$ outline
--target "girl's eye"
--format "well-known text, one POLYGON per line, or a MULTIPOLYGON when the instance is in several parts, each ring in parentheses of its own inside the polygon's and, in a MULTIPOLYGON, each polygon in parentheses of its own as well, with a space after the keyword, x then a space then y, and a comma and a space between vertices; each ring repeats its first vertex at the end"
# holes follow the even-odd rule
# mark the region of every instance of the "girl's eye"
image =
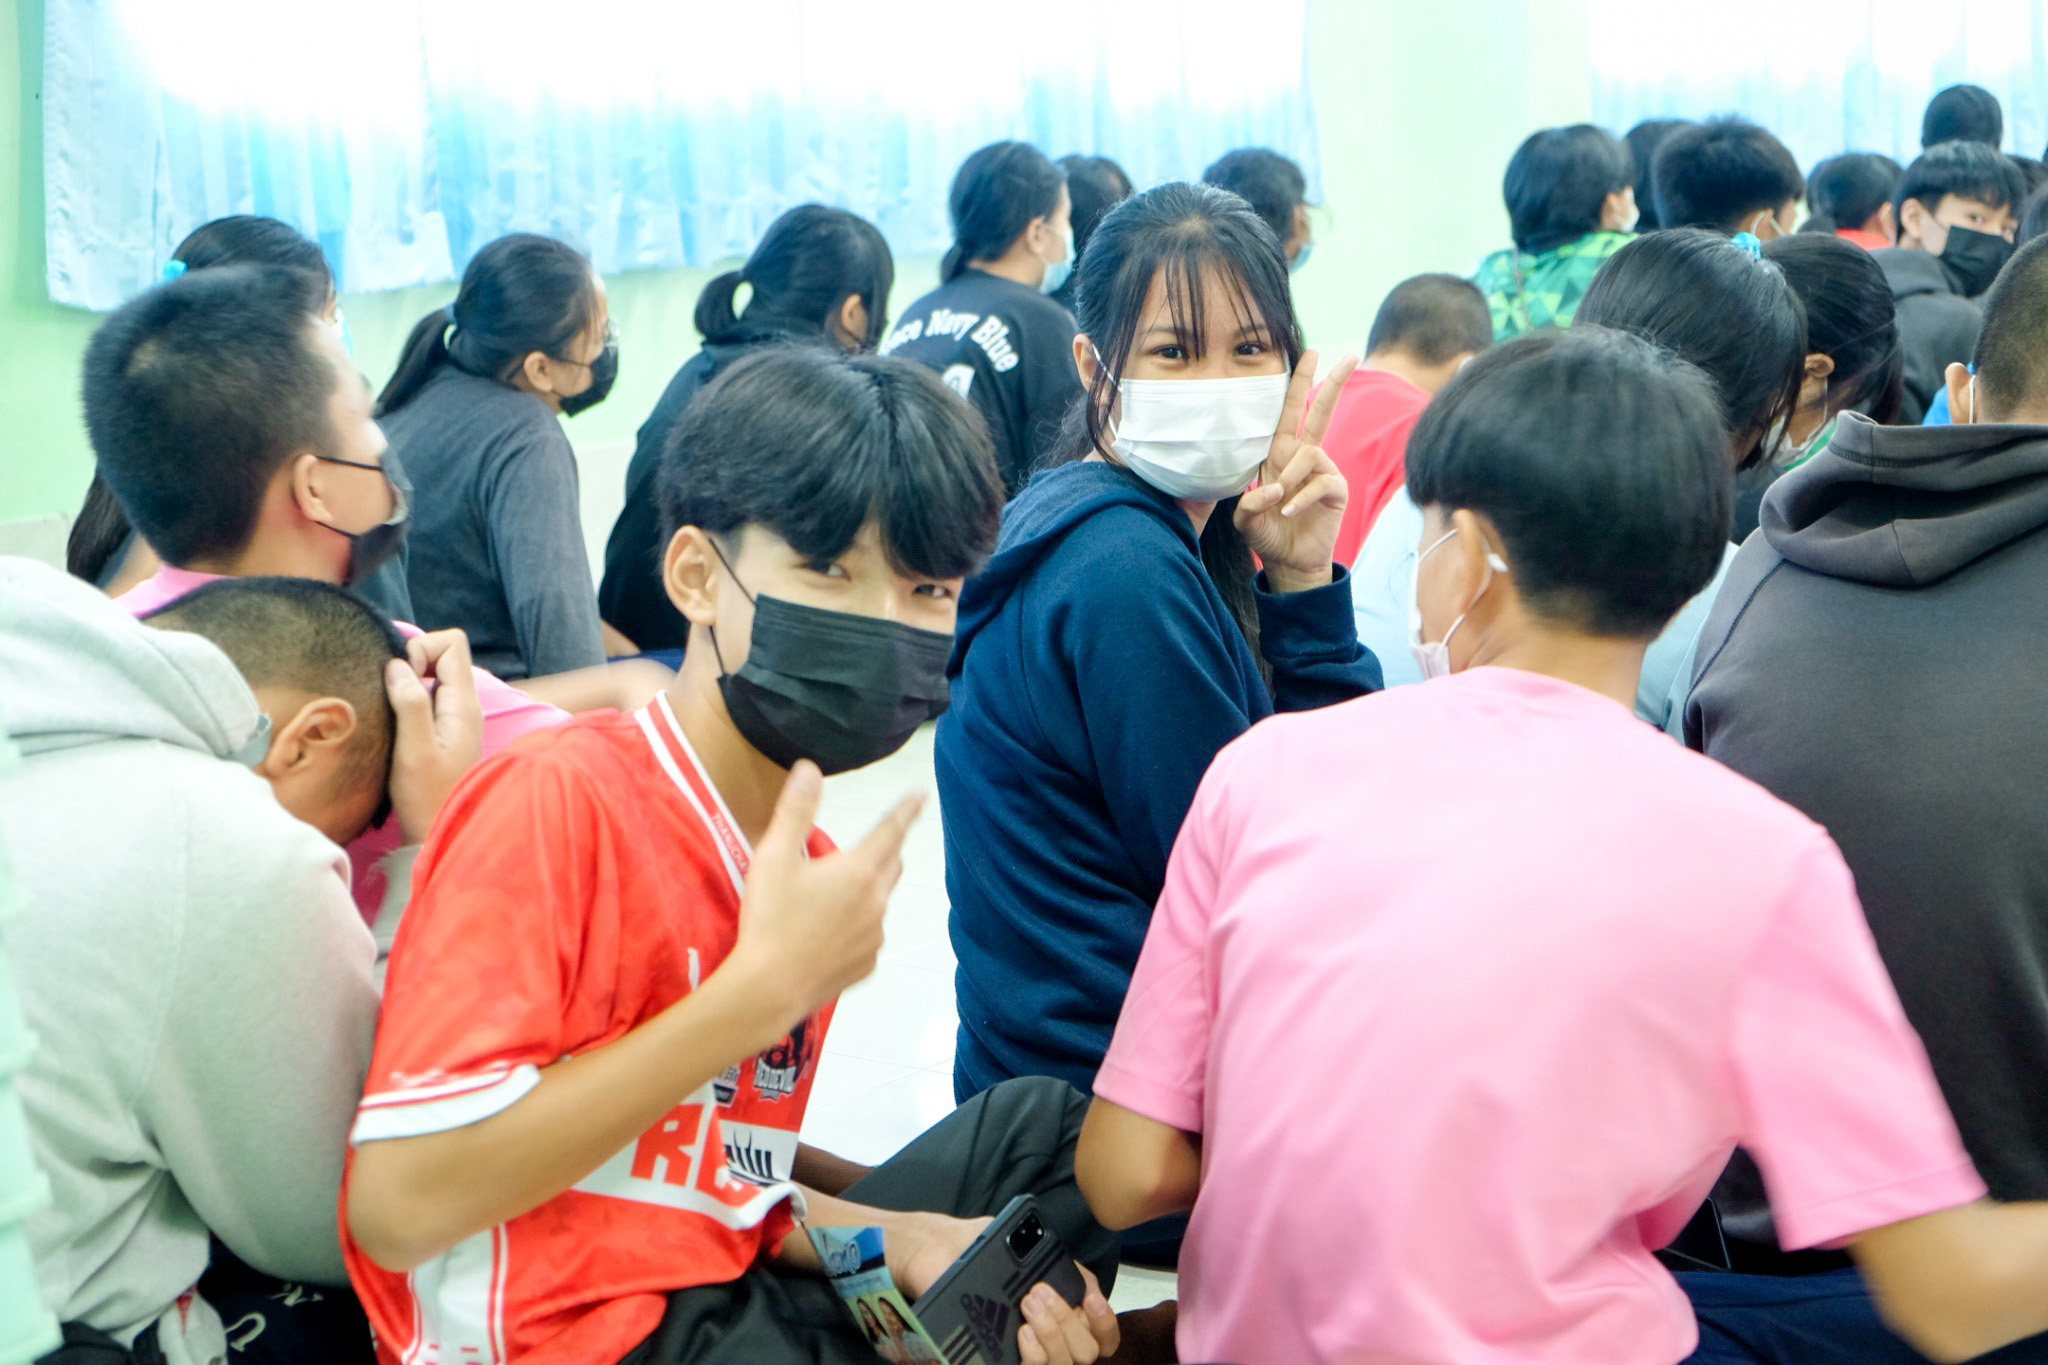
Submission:
POLYGON ((951 590, 943 584, 933 583, 926 583, 918 586, 915 590, 916 595, 923 596, 939 600, 945 600, 952 596, 951 590))
POLYGON ((845 570, 837 563, 826 561, 815 561, 804 565, 808 571, 824 576, 842 578, 846 577, 845 570))
POLYGON ((1257 356, 1266 352, 1267 348, 1264 343, 1256 341, 1247 341, 1239 344, 1237 348, 1237 354, 1241 356, 1257 356))
POLYGON ((1154 352, 1155 356, 1164 360, 1177 361, 1185 358, 1186 354, 1182 347, 1170 344, 1157 348, 1154 352))

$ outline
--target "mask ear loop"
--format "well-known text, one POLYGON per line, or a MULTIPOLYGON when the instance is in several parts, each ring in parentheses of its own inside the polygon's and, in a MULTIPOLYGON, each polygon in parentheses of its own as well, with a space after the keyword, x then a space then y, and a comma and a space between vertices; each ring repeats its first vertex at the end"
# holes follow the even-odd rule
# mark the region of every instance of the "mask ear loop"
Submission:
MULTIPOLYGON (((707 532, 705 537, 722 565, 751 605, 757 603, 756 597, 746 587, 726 557, 716 538, 707 532)), ((721 678, 731 675, 723 660, 714 624, 708 630, 721 678)))
POLYGON ((1967 367, 1970 376, 1969 391, 1969 414, 1967 420, 1969 424, 1975 425, 1975 390, 1976 372, 1974 362, 1970 362, 1967 367))

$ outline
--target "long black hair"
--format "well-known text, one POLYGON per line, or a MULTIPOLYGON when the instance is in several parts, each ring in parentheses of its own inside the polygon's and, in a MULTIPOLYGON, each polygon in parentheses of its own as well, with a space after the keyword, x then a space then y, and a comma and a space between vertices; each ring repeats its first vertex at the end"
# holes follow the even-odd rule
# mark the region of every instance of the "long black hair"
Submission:
POLYGON ((448 363, 467 373, 508 384, 531 352, 557 356, 592 322, 597 305, 595 276, 588 259, 567 244, 539 234, 513 233, 489 242, 469 261, 453 306, 428 313, 410 333, 396 368, 378 400, 376 415, 382 417, 398 410, 418 394, 441 365, 448 363))
MULTIPOLYGON (((1127 198, 1102 219, 1081 262, 1078 326, 1094 344, 1101 361, 1081 403, 1070 411, 1060 445, 1071 461, 1095 452, 1115 462, 1109 418, 1118 379, 1131 357, 1154 279, 1162 282, 1178 344, 1199 361, 1206 343, 1204 270, 1213 270, 1225 285, 1228 304, 1245 320, 1259 323, 1292 372, 1304 349, 1279 239, 1243 198, 1208 184, 1170 183, 1127 198)), ((1199 539, 1203 564, 1264 670, 1259 644, 1252 553, 1234 522, 1237 497, 1218 502, 1199 539)))
POLYGON ((991 260, 1001 256, 1035 219, 1054 213, 1066 177, 1043 153, 1026 142, 1008 141, 988 145, 972 153, 959 168, 949 191, 947 208, 955 239, 941 261, 940 279, 946 283, 958 277, 973 260, 991 260))
POLYGON ((893 258, 885 239, 872 223, 846 210, 808 203, 786 211, 772 223, 741 269, 717 275, 699 295, 694 323, 707 342, 718 343, 771 334, 826 332, 849 296, 860 298, 869 321, 860 349, 872 350, 885 331, 888 301, 894 278, 893 258), (743 283, 753 291, 743 310, 734 310, 735 293, 743 283))
POLYGON ((1827 381, 1824 400, 1829 409, 1863 411, 1880 424, 1890 424, 1897 415, 1903 389, 1903 350, 1892 293, 1881 268, 1867 251, 1830 234, 1795 234, 1763 245, 1764 258, 1778 266, 1805 310, 1807 325, 1806 352, 1829 355, 1835 366, 1827 381))
POLYGON ((1762 459, 1764 441, 1773 425, 1796 410, 1807 350, 1805 310, 1778 265, 1754 257, 1723 234, 1698 228, 1674 228, 1637 238, 1608 259, 1582 298, 1575 322, 1619 328, 1648 338, 1704 370, 1715 384, 1738 467, 1746 470, 1762 459))
MULTIPOLYGON (((257 215, 232 215, 205 223, 187 235, 169 258, 186 272, 231 265, 275 265, 303 271, 318 296, 309 311, 320 312, 335 295, 335 280, 320 246, 281 220, 257 215)), ((112 560, 129 546, 133 532, 129 518, 96 468, 82 507, 74 519, 67 539, 66 564, 69 573, 98 585, 117 567, 112 560)))

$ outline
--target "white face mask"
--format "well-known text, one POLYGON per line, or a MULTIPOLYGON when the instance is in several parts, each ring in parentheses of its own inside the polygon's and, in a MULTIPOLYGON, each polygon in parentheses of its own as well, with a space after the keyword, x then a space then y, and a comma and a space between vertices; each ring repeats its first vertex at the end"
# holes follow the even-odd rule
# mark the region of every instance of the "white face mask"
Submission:
POLYGON ((1170 497, 1215 502, 1241 493, 1249 486, 1268 453, 1285 404, 1291 375, 1283 374, 1215 380, 1119 380, 1120 414, 1112 429, 1114 450, 1129 469, 1170 497))
MULTIPOLYGON (((1470 606, 1453 621, 1443 640, 1438 642, 1424 642, 1421 637, 1422 620, 1418 597, 1411 614, 1411 651, 1426 681, 1449 676, 1452 672, 1448 646, 1451 638, 1469 614, 1470 606)), ((1489 548, 1485 561, 1490 574, 1473 600, 1474 606, 1490 585, 1491 573, 1508 573, 1508 564, 1489 548)), ((1431 553, 1456 535, 1456 530, 1447 533, 1418 554, 1416 561, 1418 591, 1421 562, 1431 553)))

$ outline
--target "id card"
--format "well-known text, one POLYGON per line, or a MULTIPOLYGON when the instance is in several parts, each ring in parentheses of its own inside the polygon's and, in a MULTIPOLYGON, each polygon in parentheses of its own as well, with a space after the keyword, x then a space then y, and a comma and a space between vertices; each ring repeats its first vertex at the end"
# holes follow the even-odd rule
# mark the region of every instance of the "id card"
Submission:
POLYGON ((809 1228, 805 1229, 833 1286, 846 1305, 861 1333, 875 1348, 881 1358, 895 1365, 943 1365, 943 1357, 894 1282, 885 1262, 883 1229, 873 1226, 854 1228, 809 1228))

